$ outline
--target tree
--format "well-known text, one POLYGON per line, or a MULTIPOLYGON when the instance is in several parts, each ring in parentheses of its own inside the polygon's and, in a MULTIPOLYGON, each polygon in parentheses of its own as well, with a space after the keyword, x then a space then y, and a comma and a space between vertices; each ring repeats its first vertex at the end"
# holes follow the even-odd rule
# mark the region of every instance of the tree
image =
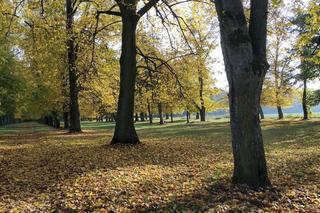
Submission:
POLYGON ((287 44, 293 42, 289 33, 292 25, 288 17, 284 15, 288 8, 287 9, 282 1, 272 1, 270 6, 269 13, 268 36, 269 34, 267 49, 267 56, 270 63, 270 68, 266 76, 261 99, 262 104, 269 106, 276 107, 278 112, 278 119, 284 119, 282 108, 291 105, 294 99, 293 81, 295 68, 292 63, 295 57, 293 49, 287 44))
POLYGON ((136 51, 136 31, 137 25, 141 17, 142 17, 160 0, 151 0, 147 3, 137 12, 137 7, 138 1, 134 0, 125 0, 123 1, 116 1, 117 5, 113 6, 110 10, 102 12, 101 10, 98 14, 102 13, 119 16, 121 17, 122 25, 122 42, 120 64, 120 90, 115 130, 113 138, 111 143, 114 144, 120 143, 125 144, 139 144, 139 139, 134 126, 134 118, 133 120, 134 110, 135 86, 137 70, 136 51), (119 11, 113 11, 112 9, 117 6, 119 7, 119 11))
POLYGON ((75 3, 73 0, 66 0, 66 14, 67 22, 66 20, 67 40, 68 62, 69 91, 70 95, 70 124, 69 128, 70 132, 81 132, 80 115, 78 99, 78 94, 79 92, 77 82, 78 76, 77 78, 76 63, 77 57, 74 30, 74 17, 76 10, 74 7, 75 3))
POLYGON ((229 86, 229 99, 231 123, 232 140, 234 163, 233 182, 238 183, 247 184, 254 187, 271 185, 268 177, 262 136, 261 131, 259 116, 260 97, 264 78, 269 66, 266 59, 267 18, 268 0, 252 0, 250 6, 250 12, 249 24, 248 26, 241 0, 216 0, 215 3, 220 25, 221 44, 229 86))

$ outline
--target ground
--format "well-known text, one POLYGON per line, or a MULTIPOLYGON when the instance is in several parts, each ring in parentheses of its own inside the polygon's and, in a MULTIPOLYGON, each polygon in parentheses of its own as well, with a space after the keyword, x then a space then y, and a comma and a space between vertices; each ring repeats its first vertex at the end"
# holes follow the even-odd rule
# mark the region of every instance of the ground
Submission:
POLYGON ((112 136, 112 124, 88 122, 83 124, 85 132, 80 134, 70 134, 62 130, 56 130, 34 123, 23 123, 0 129, 0 212, 130 212, 224 212, 228 211, 277 212, 320 212, 320 120, 302 121, 293 119, 284 121, 264 121, 262 125, 270 178, 273 185, 271 188, 254 190, 241 185, 232 185, 229 180, 232 175, 232 161, 229 124, 225 121, 187 124, 180 122, 163 126, 143 124, 137 124, 138 133, 143 143, 137 146, 108 146, 112 136))

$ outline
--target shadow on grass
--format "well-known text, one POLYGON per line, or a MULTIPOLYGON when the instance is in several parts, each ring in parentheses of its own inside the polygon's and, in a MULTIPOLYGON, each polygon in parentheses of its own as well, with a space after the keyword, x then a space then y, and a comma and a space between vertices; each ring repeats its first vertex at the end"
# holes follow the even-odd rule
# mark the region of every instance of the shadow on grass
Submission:
MULTIPOLYGON (((62 131, 42 132, 33 132, 25 134, 0 137, 0 196, 16 200, 24 200, 37 197, 44 193, 51 194, 54 203, 56 185, 95 171, 118 171, 126 168, 143 167, 153 165, 169 169, 182 165, 186 165, 190 168, 197 167, 198 163, 207 159, 206 163, 211 164, 221 163, 230 164, 231 158, 229 123, 207 123, 203 124, 196 123, 187 125, 183 124, 139 130, 140 137, 145 139, 145 144, 136 146, 117 146, 105 145, 111 140, 112 130, 98 131, 91 131, 79 134, 68 134, 62 131), (214 158, 221 155, 221 158, 214 158)), ((229 180, 220 177, 211 185, 207 185, 188 195, 173 197, 170 201, 159 203, 150 203, 148 207, 143 205, 132 207, 133 211, 158 211, 162 212, 191 210, 196 211, 204 211, 214 208, 221 208, 221 212, 225 206, 235 212, 240 205, 246 208, 266 208, 274 202, 284 202, 279 193, 285 192, 290 187, 298 187, 304 184, 319 185, 319 174, 315 173, 315 166, 319 165, 319 153, 312 153, 306 157, 298 153, 284 152, 284 156, 276 156, 272 159, 268 159, 273 183, 280 191, 269 190, 256 195, 245 187, 229 185, 229 180), (266 199, 271 202, 262 202, 266 199)), ((263 123, 263 131, 268 152, 272 154, 281 149, 285 151, 290 150, 302 149, 309 147, 319 146, 319 130, 318 123, 310 122, 282 123, 263 123)))

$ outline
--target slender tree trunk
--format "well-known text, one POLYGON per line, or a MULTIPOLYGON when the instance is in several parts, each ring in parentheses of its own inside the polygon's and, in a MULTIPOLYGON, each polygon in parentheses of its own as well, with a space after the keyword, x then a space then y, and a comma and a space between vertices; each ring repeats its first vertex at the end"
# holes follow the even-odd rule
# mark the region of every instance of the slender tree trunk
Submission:
POLYGON ((138 122, 139 120, 139 118, 138 113, 135 113, 135 122, 138 122))
POLYGON ((250 23, 248 27, 241 0, 215 0, 220 26, 220 35, 225 67, 229 85, 229 101, 234 162, 233 182, 236 183, 246 184, 255 187, 270 185, 267 173, 267 169, 259 116, 260 97, 262 89, 263 82, 268 66, 266 59, 266 38, 267 16, 268 0, 251 0, 251 4, 250 23))
POLYGON ((204 86, 202 72, 201 67, 197 70, 199 70, 199 77, 200 89, 199 93, 200 91, 200 101, 201 105, 200 114, 200 118, 201 122, 204 122, 206 118, 205 117, 206 112, 204 100, 203 95, 203 90, 204 86))
POLYGON ((303 79, 303 95, 302 99, 303 113, 304 117, 303 118, 304 120, 308 120, 309 118, 308 113, 307 98, 307 79, 305 79, 307 78, 303 79))
POLYGON ((113 144, 117 143, 128 144, 139 144, 139 139, 134 126, 133 116, 134 114, 134 96, 135 92, 136 72, 136 29, 138 21, 138 17, 136 14, 136 8, 132 8, 123 6, 121 7, 122 19, 122 45, 120 63, 120 92, 119 97, 116 123, 114 135, 111 143, 113 144))
POLYGON ((190 121, 190 114, 188 110, 186 113, 187 123, 191 122, 190 121))
POLYGON ((64 129, 69 129, 69 113, 68 112, 64 112, 63 115, 64 125, 64 129))
POLYGON ((277 106, 278 115, 278 119, 280 119, 280 120, 284 118, 282 108, 281 106, 277 106))
POLYGON ((152 124, 153 122, 153 117, 151 109, 151 105, 148 99, 148 109, 149 119, 149 123, 152 124))
POLYGON ((70 132, 81 132, 80 115, 78 100, 78 88, 77 84, 76 61, 76 52, 75 41, 73 33, 74 15, 73 1, 71 0, 66 0, 67 22, 67 33, 68 37, 67 41, 68 57, 69 82, 70 96, 70 126, 69 128, 70 132))
POLYGON ((196 114, 196 120, 200 119, 200 113, 198 111, 196 114))
POLYGON ((265 119, 264 113, 262 108, 260 104, 259 107, 259 112, 261 120, 265 119))
POLYGON ((170 113, 171 123, 173 123, 174 122, 173 117, 173 113, 172 112, 170 113))
POLYGON ((162 108, 162 104, 160 101, 158 104, 158 110, 160 121, 160 125, 164 124, 163 115, 162 108))
POLYGON ((143 123, 145 120, 145 115, 142 111, 142 113, 140 113, 140 119, 143 123))
POLYGON ((169 113, 167 113, 166 112, 165 117, 167 121, 170 117, 169 118, 169 113))

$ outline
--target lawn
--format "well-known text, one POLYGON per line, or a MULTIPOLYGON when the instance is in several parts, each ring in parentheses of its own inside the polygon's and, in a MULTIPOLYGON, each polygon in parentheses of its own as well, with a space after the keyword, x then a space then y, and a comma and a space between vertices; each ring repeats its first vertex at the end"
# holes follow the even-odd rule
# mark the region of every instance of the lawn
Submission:
POLYGON ((186 124, 182 121, 162 126, 142 123, 136 125, 142 144, 137 146, 114 146, 108 145, 113 133, 113 125, 103 123, 87 122, 83 123, 84 133, 78 134, 69 134, 63 130, 57 130, 35 123, 24 123, 0 128, 0 212, 135 212, 204 212, 249 211, 320 212, 320 120, 304 121, 291 119, 282 121, 267 120, 262 123, 270 178, 274 186, 266 189, 253 190, 241 185, 232 185, 229 180, 232 175, 232 159, 229 124, 224 121, 186 124))

